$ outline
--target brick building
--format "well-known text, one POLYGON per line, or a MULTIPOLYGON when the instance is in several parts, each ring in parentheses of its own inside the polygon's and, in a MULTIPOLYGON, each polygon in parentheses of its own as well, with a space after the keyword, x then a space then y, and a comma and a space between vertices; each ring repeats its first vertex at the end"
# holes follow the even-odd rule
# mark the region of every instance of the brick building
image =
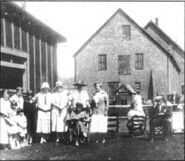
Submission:
MULTIPOLYGON (((87 89, 90 95, 94 92, 93 83, 100 80, 103 84, 105 90, 109 93, 110 99, 114 99, 114 91, 124 84, 128 84, 136 90, 139 90, 144 98, 148 99, 153 97, 156 93, 165 95, 174 91, 175 91, 181 94, 181 88, 184 84, 184 68, 182 64, 184 61, 184 51, 175 43, 170 39, 168 43, 164 35, 159 34, 153 30, 150 23, 143 29, 131 18, 122 10, 118 9, 85 43, 74 55, 75 67, 75 81, 83 80, 88 84, 87 89), (162 45, 160 41, 164 41, 162 45)), ((158 27, 154 24, 157 29, 158 27)))
POLYGON ((17 86, 23 86, 24 91, 31 90, 35 93, 39 91, 42 82, 48 81, 52 89, 57 79, 57 56, 56 51, 57 47, 57 43, 66 41, 64 37, 56 32, 45 24, 40 21, 14 3, 10 2, 1 2, 1 58, 1 65, 0 63, 1 71, 1 78, 0 89, 6 88, 14 91, 17 86))

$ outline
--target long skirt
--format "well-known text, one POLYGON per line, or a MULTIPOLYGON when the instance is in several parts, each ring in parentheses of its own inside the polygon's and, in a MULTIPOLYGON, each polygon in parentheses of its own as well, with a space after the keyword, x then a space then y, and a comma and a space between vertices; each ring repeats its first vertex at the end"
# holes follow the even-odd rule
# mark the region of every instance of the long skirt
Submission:
POLYGON ((94 114, 93 116, 92 114, 90 129, 90 133, 106 133, 107 131, 108 120, 107 116, 105 116, 101 114, 94 114))
POLYGON ((61 111, 61 112, 57 109, 53 109, 52 112, 51 116, 52 126, 52 132, 65 132, 65 123, 67 115, 67 110, 66 108, 61 111))
POLYGON ((37 123, 37 127, 36 132, 39 133, 49 134, 51 130, 50 129, 50 112, 48 112, 38 111, 37 123))

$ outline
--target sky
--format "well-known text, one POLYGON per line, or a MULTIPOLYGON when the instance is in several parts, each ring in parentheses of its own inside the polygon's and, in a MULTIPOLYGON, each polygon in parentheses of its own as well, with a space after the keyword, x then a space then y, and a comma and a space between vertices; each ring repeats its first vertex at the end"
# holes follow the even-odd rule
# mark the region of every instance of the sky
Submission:
MULTIPOLYGON (((69 78, 74 76, 74 62, 73 55, 90 37, 93 34, 104 24, 104 22, 114 14, 119 7, 123 10, 143 28, 151 19, 154 23, 156 16, 159 20, 159 27, 166 33, 184 50, 184 2, 26 2, 26 10, 34 16, 49 26, 62 35, 67 38, 67 42, 58 44, 57 48, 58 64, 58 78, 69 78)), ((21 2, 16 2, 17 4, 21 6, 21 2)))

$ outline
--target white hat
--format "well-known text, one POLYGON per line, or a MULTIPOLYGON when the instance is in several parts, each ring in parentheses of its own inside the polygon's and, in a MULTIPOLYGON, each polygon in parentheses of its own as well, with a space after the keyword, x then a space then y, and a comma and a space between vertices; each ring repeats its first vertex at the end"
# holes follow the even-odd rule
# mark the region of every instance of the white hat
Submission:
POLYGON ((57 89, 57 87, 63 87, 63 82, 61 81, 57 81, 55 85, 57 89))
POLYGON ((50 89, 49 84, 47 82, 43 82, 41 88, 41 89, 46 88, 50 89))

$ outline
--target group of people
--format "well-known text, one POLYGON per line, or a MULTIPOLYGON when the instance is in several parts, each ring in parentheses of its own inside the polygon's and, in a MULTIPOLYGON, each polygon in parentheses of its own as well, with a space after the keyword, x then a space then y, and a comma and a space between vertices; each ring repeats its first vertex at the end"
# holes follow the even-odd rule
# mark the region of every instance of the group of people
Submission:
MULTIPOLYGON (((79 120, 77 125, 85 137, 87 137, 89 131, 93 133, 97 133, 99 137, 98 137, 96 142, 100 142, 105 143, 105 139, 104 135, 107 131, 107 124, 108 120, 107 118, 109 101, 107 93, 102 89, 102 83, 95 83, 94 86, 95 90, 91 103, 90 100, 89 95, 86 90, 83 89, 84 86, 87 86, 83 81, 72 84, 76 87, 74 91, 70 93, 63 88, 63 84, 61 81, 57 81, 55 85, 54 92, 50 92, 50 85, 46 82, 42 83, 41 87, 41 91, 32 97, 30 92, 25 100, 23 97, 23 89, 20 87, 17 88, 16 92, 17 93, 10 97, 8 89, 3 91, 3 96, 0 100, 1 105, 0 108, 0 120, 1 124, 0 129, 0 144, 4 147, 14 149, 26 146, 30 143, 32 143, 32 139, 34 131, 33 129, 35 123, 35 131, 40 137, 40 143, 44 143, 47 142, 51 133, 56 133, 56 138, 55 142, 58 144, 64 139, 64 135, 67 129, 67 121, 75 119, 79 120), (91 122, 89 128, 84 125, 80 120, 82 118, 88 119, 91 115, 91 122), (35 118, 33 113, 29 112, 35 110, 37 114, 35 118)), ((78 146, 79 144, 79 140, 76 140, 75 145, 78 146)))
POLYGON ((130 132, 132 132, 133 128, 131 123, 130 123, 133 117, 135 116, 146 117, 146 113, 147 115, 148 113, 150 121, 149 119, 150 132, 149 137, 151 142, 155 141, 154 140, 155 132, 155 128, 160 126, 161 127, 163 128, 164 134, 164 140, 168 141, 169 136, 172 134, 171 123, 171 119, 172 115, 173 107, 174 104, 178 106, 174 109, 182 109, 181 104, 175 104, 179 102, 175 101, 174 100, 175 91, 174 93, 173 91, 172 97, 173 99, 170 99, 171 97, 167 97, 167 100, 163 95, 159 96, 159 95, 154 98, 153 103, 151 101, 152 108, 151 108, 144 112, 142 104, 142 99, 140 95, 138 94, 135 95, 135 100, 134 98, 131 104, 130 109, 127 114, 128 120, 127 127, 130 132))
MULTIPOLYGON (((81 132, 85 138, 88 137, 88 133, 96 133, 97 138, 96 143, 105 143, 105 133, 107 133, 109 100, 108 95, 102 88, 102 83, 94 83, 94 87, 95 91, 92 98, 90 99, 88 92, 82 88, 87 85, 82 81, 72 84, 75 86, 74 91, 70 92, 64 89, 63 82, 57 81, 55 85, 54 92, 50 92, 50 85, 46 82, 42 83, 40 92, 33 96, 32 93, 28 93, 26 98, 23 97, 23 89, 17 86, 16 93, 12 96, 10 98, 9 91, 5 89, 0 100, 0 144, 3 148, 7 148, 15 149, 26 146, 32 143, 35 132, 40 139, 39 142, 44 143, 48 141, 51 133, 56 133, 55 142, 58 144, 65 140, 65 135, 68 128, 67 122, 70 120, 78 120, 76 126, 81 132), (81 119, 91 119, 89 126, 85 126, 81 119)), ((150 138, 152 143, 155 132, 155 126, 160 124, 164 130, 164 137, 167 141, 171 131, 170 122, 172 111, 171 104, 168 100, 166 101, 163 96, 158 96, 154 98, 153 107, 150 111, 150 138)), ((128 117, 128 121, 132 119, 135 115, 140 116, 146 116, 146 111, 143 110, 143 104, 141 95, 138 92, 134 97, 130 107, 130 110, 127 115, 128 117)), ((75 141, 75 145, 78 146, 79 142, 78 137, 75 141)))

